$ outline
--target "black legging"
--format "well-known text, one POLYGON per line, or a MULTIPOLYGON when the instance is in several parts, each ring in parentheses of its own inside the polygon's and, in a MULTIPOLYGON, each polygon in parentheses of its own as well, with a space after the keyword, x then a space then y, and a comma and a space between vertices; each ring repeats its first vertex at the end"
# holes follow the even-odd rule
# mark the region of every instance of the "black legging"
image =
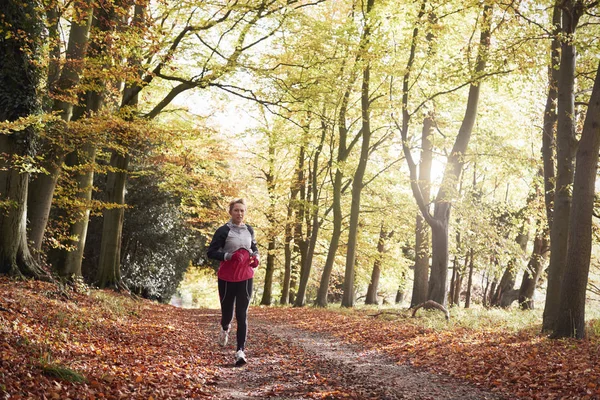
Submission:
POLYGON ((237 350, 244 350, 247 333, 247 313, 253 289, 253 278, 239 282, 229 282, 219 279, 218 282, 218 287, 222 314, 221 325, 224 330, 228 330, 233 317, 234 309, 234 303, 237 325, 237 350))

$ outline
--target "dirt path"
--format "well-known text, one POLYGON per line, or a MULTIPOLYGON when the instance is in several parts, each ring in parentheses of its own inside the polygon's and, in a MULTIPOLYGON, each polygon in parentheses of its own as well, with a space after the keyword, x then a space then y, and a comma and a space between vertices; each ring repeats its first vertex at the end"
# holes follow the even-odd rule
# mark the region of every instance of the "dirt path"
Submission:
MULTIPOLYGON (((221 355, 216 361, 217 375, 215 399, 258 399, 262 398, 283 399, 345 398, 360 399, 502 399, 498 395, 486 392, 450 377, 428 373, 406 365, 398 365, 385 356, 371 351, 367 351, 342 343, 326 335, 309 332, 288 326, 278 326, 261 318, 256 309, 250 320, 250 333, 247 348, 248 364, 242 368, 233 366, 234 344, 216 353, 221 355)), ((213 323, 206 329, 213 329, 216 336, 217 330, 213 323)))

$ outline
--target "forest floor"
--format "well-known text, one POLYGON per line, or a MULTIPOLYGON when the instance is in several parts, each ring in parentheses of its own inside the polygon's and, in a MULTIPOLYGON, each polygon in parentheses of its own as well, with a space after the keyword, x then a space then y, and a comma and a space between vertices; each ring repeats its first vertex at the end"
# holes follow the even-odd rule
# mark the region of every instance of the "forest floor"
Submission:
POLYGON ((242 367, 233 366, 234 346, 220 348, 215 342, 218 331, 219 310, 183 309, 104 291, 93 290, 86 294, 60 290, 53 284, 31 281, 16 282, 0 277, 0 399, 275 399, 600 399, 600 340, 595 336, 583 341, 564 340, 552 341, 530 329, 506 332, 500 325, 495 329, 449 327, 442 329, 427 328, 419 318, 444 318, 440 315, 424 312, 415 319, 403 314, 374 316, 374 310, 343 311, 336 309, 269 307, 251 307, 247 348, 248 364, 242 367))

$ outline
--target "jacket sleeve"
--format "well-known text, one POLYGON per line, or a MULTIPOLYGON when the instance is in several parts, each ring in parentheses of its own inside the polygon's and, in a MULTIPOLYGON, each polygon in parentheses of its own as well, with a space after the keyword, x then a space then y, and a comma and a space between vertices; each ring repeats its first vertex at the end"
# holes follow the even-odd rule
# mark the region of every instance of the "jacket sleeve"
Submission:
POLYGON ((214 234, 208 249, 207 254, 208 258, 215 259, 215 260, 224 261, 226 253, 222 251, 225 245, 229 230, 226 226, 221 226, 214 234))
POLYGON ((252 251, 251 255, 253 256, 257 256, 259 253, 255 236, 254 231, 254 230, 251 226, 247 225, 248 229, 251 234, 251 247, 252 251))

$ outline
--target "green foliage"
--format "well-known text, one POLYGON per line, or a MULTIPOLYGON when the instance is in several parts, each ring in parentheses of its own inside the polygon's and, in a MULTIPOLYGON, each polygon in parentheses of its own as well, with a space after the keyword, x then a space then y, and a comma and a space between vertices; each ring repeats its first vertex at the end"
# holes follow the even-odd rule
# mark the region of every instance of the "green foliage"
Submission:
MULTIPOLYGON (((37 1, 20 2, 13 0, 9 0, 4 4, 0 19, 0 57, 3 61, 0 70, 0 117, 0 121, 14 121, 21 117, 26 117, 39 111, 40 105, 38 94, 38 87, 41 77, 41 71, 38 65, 43 28, 41 10, 37 1)), ((28 133, 23 140, 31 140, 28 133)))
POLYGON ((209 268, 200 267, 190 264, 180 284, 174 301, 179 305, 183 307, 202 307, 219 308, 219 298, 217 286, 217 280, 215 272, 209 268))
POLYGON ((53 361, 50 353, 46 353, 40 360, 40 366, 42 370, 43 374, 63 380, 69 382, 80 383, 87 382, 87 378, 85 376, 78 372, 53 361))

